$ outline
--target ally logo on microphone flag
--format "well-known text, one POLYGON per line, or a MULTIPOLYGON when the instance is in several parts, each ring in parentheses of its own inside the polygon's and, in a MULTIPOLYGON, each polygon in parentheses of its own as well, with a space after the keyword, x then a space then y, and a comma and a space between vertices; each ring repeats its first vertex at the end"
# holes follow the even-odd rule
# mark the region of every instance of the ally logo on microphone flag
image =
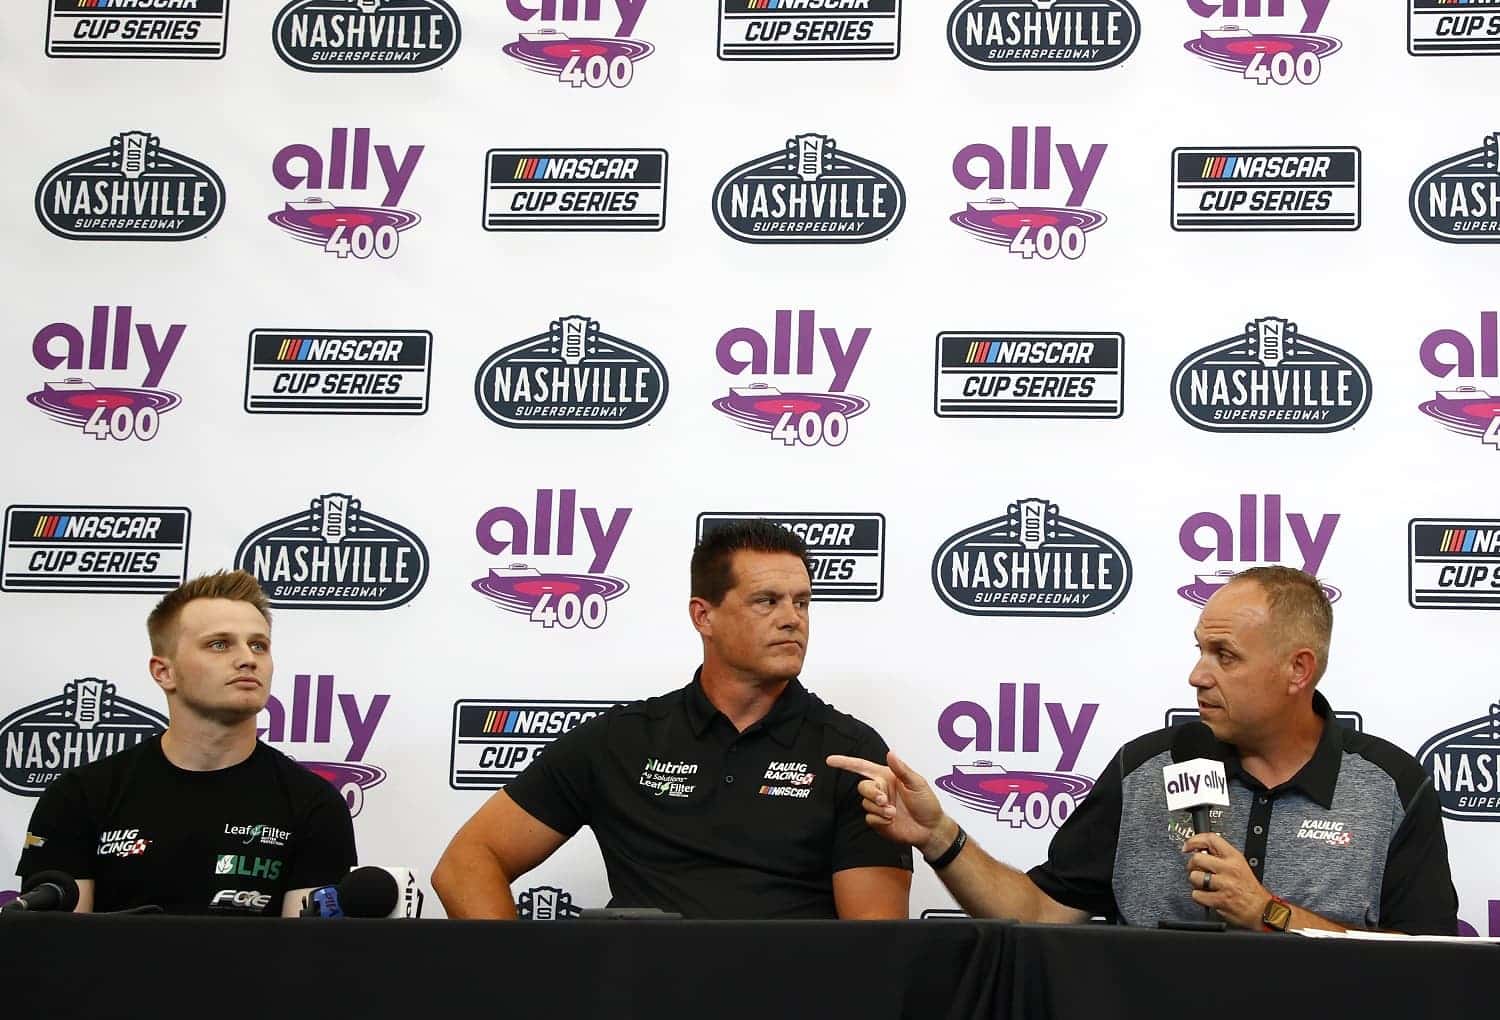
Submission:
POLYGON ((1229 803, 1226 774, 1223 763, 1215 760, 1199 758, 1185 762, 1168 764, 1163 768, 1163 779, 1169 811, 1180 811, 1208 805, 1228 807, 1229 803))

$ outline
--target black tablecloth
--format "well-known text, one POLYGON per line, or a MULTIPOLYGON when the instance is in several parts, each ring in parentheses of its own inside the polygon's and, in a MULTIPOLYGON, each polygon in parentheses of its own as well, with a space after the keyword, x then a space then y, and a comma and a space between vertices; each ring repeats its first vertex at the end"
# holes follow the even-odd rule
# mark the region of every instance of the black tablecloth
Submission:
POLYGON ((1163 1017, 1194 1012, 1215 1017, 1355 1016, 1463 1019, 1496 1013, 1492 974, 1500 965, 1500 946, 1313 941, 1301 937, 1011 925, 963 920, 890 923, 597 921, 530 922, 242 920, 37 916, 0 918, 0 997, 6 1016, 111 1018, 137 1016, 257 1017, 272 1020, 318 1017, 533 1017, 614 1020, 672 1017, 859 1020, 1017 1017, 1064 1018, 1163 1017))

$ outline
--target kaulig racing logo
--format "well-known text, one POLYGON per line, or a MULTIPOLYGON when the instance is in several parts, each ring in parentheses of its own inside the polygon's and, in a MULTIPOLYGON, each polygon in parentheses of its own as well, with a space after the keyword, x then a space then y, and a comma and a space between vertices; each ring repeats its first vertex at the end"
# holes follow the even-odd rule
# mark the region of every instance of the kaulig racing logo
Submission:
POLYGON ((598 322, 585 316, 566 316, 553 321, 548 331, 502 348, 484 362, 475 377, 475 396, 481 410, 492 422, 514 428, 579 428, 624 429, 642 425, 654 418, 665 402, 669 382, 663 364, 646 349, 601 331, 598 322))
POLYGON ((1408 0, 1408 52, 1415 56, 1500 55, 1500 0, 1461 0, 1457 4, 1452 0, 1408 0))
POLYGON ((510 699, 506 700, 460 700, 454 706, 449 782, 452 788, 461 790, 501 788, 519 776, 556 739, 624 702, 600 701, 547 701, 510 699))
POLYGON ((290 706, 272 694, 257 721, 257 736, 297 760, 299 765, 330 783, 345 800, 352 816, 358 816, 364 804, 366 791, 381 784, 388 774, 383 769, 363 761, 390 700, 389 694, 374 694, 362 710, 357 694, 338 693, 335 712, 335 675, 318 673, 316 691, 312 687, 313 674, 295 674, 290 706), (335 740, 335 722, 341 720, 349 744, 340 759, 332 749, 343 742, 343 736, 335 740))
POLYGON ((503 52, 529 70, 553 77, 574 88, 626 87, 634 80, 635 64, 654 53, 653 44, 631 37, 648 0, 579 0, 505 0, 508 13, 522 22, 585 23, 584 33, 573 37, 560 29, 528 26, 516 40, 503 46, 503 52), (603 34, 612 20, 618 24, 612 35, 603 34))
POLYGON ((1358 230, 1362 220, 1362 153, 1357 147, 1295 148, 1226 147, 1222 148, 1178 148, 1172 153, 1172 229, 1182 231, 1303 231, 1358 230))
POLYGON ((543 149, 491 149, 486 155, 483 227, 492 231, 659 231, 665 227, 668 152, 661 149, 543 149))
POLYGON ((1457 329, 1442 329, 1431 333, 1423 341, 1420 350, 1421 365, 1435 380, 1455 378, 1466 382, 1437 390, 1434 398, 1419 405, 1419 410, 1454 433, 1468 437, 1500 452, 1500 312, 1483 312, 1480 317, 1480 330, 1478 343, 1457 329))
POLYGON ((975 143, 962 148, 953 159, 952 172, 956 182, 969 191, 989 190, 988 199, 970 203, 961 211, 950 216, 951 221, 982 242, 1004 247, 1011 253, 1028 260, 1038 256, 1047 262, 1061 255, 1069 261, 1082 257, 1087 247, 1087 235, 1107 222, 1103 213, 1083 208, 1108 148, 1106 144, 1092 144, 1082 159, 1072 144, 1056 144, 1056 155, 1068 192, 1061 204, 1049 204, 1049 198, 1038 194, 1021 205, 999 192, 1051 192, 1054 186, 1054 147, 1051 127, 1013 127, 1008 155, 988 144, 975 143))
POLYGON ((1172 382, 1173 405, 1184 421, 1204 431, 1230 433, 1327 433, 1346 429, 1361 419, 1369 407, 1372 386, 1368 370, 1351 354, 1301 333, 1296 323, 1274 316, 1251 320, 1241 334, 1194 352, 1178 366, 1172 382))
MULTIPOLYGON (((1304 514, 1298 513, 1282 514, 1282 495, 1268 494, 1261 499, 1252 493, 1239 496, 1237 525, 1218 513, 1204 511, 1190 515, 1179 528, 1179 544, 1184 553, 1199 562, 1211 560, 1228 565, 1214 573, 1196 575, 1194 582, 1178 589, 1179 596, 1197 605, 1203 605, 1240 570, 1259 565, 1283 563, 1283 515, 1295 549, 1294 555, 1301 557, 1300 569, 1315 577, 1327 553, 1341 515, 1327 514, 1319 517, 1315 529, 1304 514), (1205 529, 1211 534, 1212 544, 1202 544, 1199 539, 1205 529)), ((1319 583, 1330 602, 1338 602, 1342 591, 1320 579, 1319 583)))
POLYGON ((420 415, 427 411, 430 381, 432 335, 425 331, 367 330, 263 330, 250 332, 244 409, 251 414, 331 414, 420 415))
POLYGON ((1500 132, 1486 135, 1482 146, 1442 160, 1425 171, 1414 183, 1410 198, 1411 214, 1418 227, 1436 240, 1458 244, 1500 244, 1500 132))
POLYGON ((1417 519, 1409 522, 1409 603, 1414 609, 1500 610, 1500 521, 1489 519, 1417 519))
POLYGON ((719 0, 718 55, 721 60, 893 60, 900 54, 901 0, 719 0))
POLYGON ((1012 764, 1016 754, 1042 755, 1043 708, 1058 752, 1052 770, 1007 768, 988 757, 954 767, 949 774, 935 778, 935 785, 968 807, 1015 828, 1043 829, 1059 827, 1093 788, 1094 778, 1073 772, 1099 707, 1097 703, 1081 703, 1071 717, 1062 702, 1042 702, 1041 684, 1021 684, 1021 706, 1018 710, 1016 683, 1000 683, 993 713, 976 701, 960 701, 945 707, 938 721, 939 737, 950 750, 1004 755, 1012 764))
POLYGON ((236 555, 236 566, 253 574, 266 592, 271 606, 279 608, 384 610, 401 606, 412 600, 427 582, 429 557, 419 537, 401 525, 366 510, 360 500, 348 494, 328 493, 312 499, 308 509, 276 520, 256 530, 242 542, 236 555))
POLYGON ((133 746, 164 731, 168 721, 161 713, 118 695, 114 683, 91 677, 65 683, 62 694, 25 706, 0 721, 0 787, 20 796, 38 797, 64 770, 91 763, 133 746))
POLYGON ((985 70, 1097 70, 1120 65, 1134 52, 1142 31, 1138 14, 1127 0, 966 0, 955 8, 948 21, 948 41, 953 54, 970 66, 985 70))
POLYGON ((46 0, 49 10, 45 53, 50 57, 177 59, 218 59, 225 55, 229 0, 66 0, 46 0))
POLYGON ((440 66, 456 54, 462 34, 457 14, 446 0, 295 0, 283 7, 273 26, 272 37, 278 55, 292 67, 311 72, 420 72, 440 66))
POLYGON ((26 401, 54 420, 97 440, 152 440, 159 430, 161 416, 181 404, 180 395, 158 387, 187 326, 175 323, 160 330, 148 322, 133 322, 133 307, 96 305, 93 310, 88 341, 79 327, 63 321, 46 324, 32 339, 33 361, 48 371, 88 372, 99 384, 77 374, 45 382, 40 389, 29 394, 26 401), (139 345, 137 366, 144 360, 144 377, 139 386, 119 385, 118 373, 129 371, 133 345, 139 345))
POLYGON ((310 144, 296 143, 279 149, 272 162, 272 173, 277 185, 306 197, 286 201, 283 207, 266 218, 296 240, 313 245, 340 259, 392 258, 399 252, 402 234, 422 221, 417 213, 398 207, 425 148, 421 145, 408 146, 399 158, 391 145, 371 145, 371 128, 332 128, 327 156, 310 144), (336 203, 324 197, 327 192, 344 192, 348 197, 336 203), (372 185, 371 158, 380 181, 372 185))
POLYGON ((221 218, 226 200, 223 183, 212 169, 184 155, 162 147, 157 137, 145 131, 126 131, 112 137, 108 146, 64 162, 49 172, 39 184, 35 197, 35 210, 43 226, 58 237, 76 240, 178 241, 199 237, 210 230, 221 218))
POLYGON ((1490 703, 1487 715, 1445 730, 1427 741, 1416 756, 1432 780, 1445 818, 1463 821, 1500 821, 1500 703, 1490 703))
POLYGON ((1055 617, 1100 615, 1118 606, 1130 589, 1132 578, 1131 560, 1121 544, 1102 531, 1060 515, 1056 504, 1044 499, 1026 499, 1010 504, 1005 516, 969 528, 943 543, 932 562, 932 581, 938 596, 953 609, 969 615, 1055 617))
POLYGON ((761 244, 824 243, 868 243, 890 235, 904 216, 907 198, 901 182, 885 167, 840 148, 832 137, 808 132, 789 139, 784 148, 735 167, 719 181, 713 200, 714 217, 722 230, 737 241, 761 244))
POLYGON ((840 446, 847 442, 851 420, 869 409, 868 401, 845 391, 871 333, 869 326, 854 329, 846 345, 835 327, 818 327, 814 310, 798 310, 794 340, 791 310, 777 310, 772 341, 751 327, 738 327, 723 334, 715 347, 719 368, 736 377, 748 371, 752 376, 788 379, 794 388, 784 391, 770 383, 761 381, 730 387, 729 395, 715 400, 711 406, 743 428, 762 433, 786 446, 840 446), (813 391, 800 385, 796 377, 816 375, 815 360, 820 339, 833 373, 827 392, 813 391))
POLYGON ((521 510, 506 506, 492 508, 477 521, 476 538, 483 551, 492 556, 575 557, 576 525, 581 522, 592 557, 583 573, 559 569, 544 572, 519 560, 491 570, 471 584, 473 589, 507 612, 523 615, 548 630, 558 626, 569 631, 581 624, 590 631, 602 627, 607 619, 609 602, 629 591, 628 582, 606 573, 633 509, 616 508, 605 526, 601 508, 577 505, 577 490, 536 490, 535 513, 530 521, 521 510))
POLYGON ((1323 61, 1343 47, 1337 38, 1317 34, 1332 0, 1185 0, 1189 9, 1201 18, 1219 22, 1216 27, 1203 29, 1198 37, 1186 43, 1184 49, 1220 69, 1262 85, 1312 85, 1321 78, 1323 61), (1244 27, 1237 21, 1249 22, 1255 30, 1244 27))

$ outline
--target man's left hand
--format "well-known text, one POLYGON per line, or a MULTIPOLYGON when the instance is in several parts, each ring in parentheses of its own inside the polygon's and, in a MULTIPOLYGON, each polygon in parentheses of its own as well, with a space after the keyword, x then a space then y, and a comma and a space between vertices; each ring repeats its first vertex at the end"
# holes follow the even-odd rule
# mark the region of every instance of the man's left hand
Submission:
POLYGON ((1192 837, 1184 844, 1183 851, 1188 854, 1187 869, 1192 898, 1196 903, 1216 910, 1226 922, 1237 927, 1259 930, 1263 912, 1272 895, 1256 878, 1244 855, 1216 833, 1202 833, 1192 837))

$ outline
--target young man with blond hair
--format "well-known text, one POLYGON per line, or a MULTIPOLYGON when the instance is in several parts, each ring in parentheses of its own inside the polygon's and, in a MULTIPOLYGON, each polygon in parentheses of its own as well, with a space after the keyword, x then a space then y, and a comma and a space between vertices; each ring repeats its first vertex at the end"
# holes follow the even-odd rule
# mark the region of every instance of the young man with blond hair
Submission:
POLYGON ((17 872, 23 879, 46 870, 61 870, 79 881, 78 911, 112 911, 152 905, 176 914, 296 915, 308 889, 336 883, 357 862, 348 806, 330 784, 257 739, 256 717, 269 698, 273 671, 268 600, 253 576, 237 569, 199 576, 166 595, 148 616, 149 672, 166 697, 170 724, 164 733, 101 760, 64 772, 44 793, 33 813, 17 872))

